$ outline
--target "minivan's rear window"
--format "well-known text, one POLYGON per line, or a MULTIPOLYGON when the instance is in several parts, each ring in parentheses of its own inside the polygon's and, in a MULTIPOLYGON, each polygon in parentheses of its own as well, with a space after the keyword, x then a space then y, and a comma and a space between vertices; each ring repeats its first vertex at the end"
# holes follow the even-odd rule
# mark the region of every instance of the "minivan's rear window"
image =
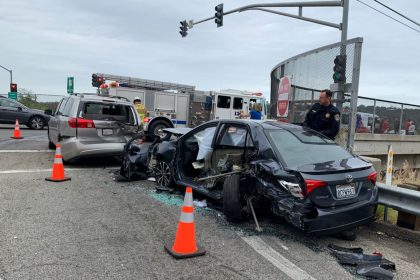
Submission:
POLYGON ((272 130, 268 132, 268 134, 274 144, 275 147, 283 160, 288 167, 296 167, 304 165, 346 159, 352 157, 350 153, 338 145, 332 140, 310 131, 300 130, 291 131, 285 130, 272 130))
POLYGON ((126 105, 117 104, 113 104, 94 102, 87 102, 82 104, 81 113, 81 117, 88 119, 97 120, 113 120, 113 119, 126 122, 132 122, 133 118, 131 112, 130 107, 126 105))

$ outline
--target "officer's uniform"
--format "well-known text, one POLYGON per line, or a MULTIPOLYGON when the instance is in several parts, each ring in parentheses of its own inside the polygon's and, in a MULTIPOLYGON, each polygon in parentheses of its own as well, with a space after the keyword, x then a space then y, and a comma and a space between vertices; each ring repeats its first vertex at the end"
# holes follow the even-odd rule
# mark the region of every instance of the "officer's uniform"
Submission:
POLYGON ((339 131, 340 123, 340 112, 336 107, 331 104, 328 106, 323 106, 319 103, 315 103, 311 108, 305 117, 304 126, 308 127, 323 134, 324 135, 334 140, 339 131))

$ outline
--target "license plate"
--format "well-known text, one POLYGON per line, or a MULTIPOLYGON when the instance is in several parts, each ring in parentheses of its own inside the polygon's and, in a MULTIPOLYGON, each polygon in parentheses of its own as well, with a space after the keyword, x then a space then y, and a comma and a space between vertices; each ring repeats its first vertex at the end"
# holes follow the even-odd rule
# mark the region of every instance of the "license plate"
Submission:
POLYGON ((337 198, 340 199, 351 198, 356 196, 356 190, 354 185, 342 185, 340 186, 336 186, 336 188, 337 198))
POLYGON ((104 136, 108 136, 113 135, 113 129, 103 129, 102 131, 102 135, 104 136))

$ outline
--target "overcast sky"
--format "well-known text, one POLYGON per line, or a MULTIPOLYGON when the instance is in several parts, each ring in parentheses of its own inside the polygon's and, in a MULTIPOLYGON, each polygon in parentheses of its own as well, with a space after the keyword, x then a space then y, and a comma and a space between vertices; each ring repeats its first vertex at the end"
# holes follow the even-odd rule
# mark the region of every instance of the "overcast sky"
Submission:
MULTIPOLYGON (((214 15, 214 7, 222 0, 186 0, 168 1, 121 0, 117 1, 57 0, 0 0, 1 13, 0 18, 0 64, 13 70, 14 80, 20 88, 32 89, 35 93, 62 94, 66 93, 66 77, 75 76, 75 92, 94 92, 91 82, 91 74, 95 72, 128 76, 193 85, 199 90, 215 90, 227 88, 261 91, 268 95, 270 90, 270 71, 278 63, 297 54, 341 40, 337 29, 280 16, 256 11, 231 14, 224 18, 224 26, 218 29, 212 20, 190 29, 187 38, 182 38, 179 33, 179 21, 185 19, 199 20, 214 15)), ((420 34, 368 8, 355 0, 350 0, 348 38, 363 37, 362 65, 359 91, 360 95, 420 104, 420 34)), ((420 18, 420 0, 393 1, 383 0, 388 5, 419 22, 420 18)), ((341 23, 342 8, 303 8, 304 15, 334 22, 341 23)), ((225 11, 252 3, 265 3, 270 1, 225 1, 225 11)), ((7 93, 9 86, 9 74, 0 68, 0 93, 7 93)), ((390 14, 371 0, 361 0, 390 14)), ((281 9, 280 11, 296 13, 298 9, 281 9)))

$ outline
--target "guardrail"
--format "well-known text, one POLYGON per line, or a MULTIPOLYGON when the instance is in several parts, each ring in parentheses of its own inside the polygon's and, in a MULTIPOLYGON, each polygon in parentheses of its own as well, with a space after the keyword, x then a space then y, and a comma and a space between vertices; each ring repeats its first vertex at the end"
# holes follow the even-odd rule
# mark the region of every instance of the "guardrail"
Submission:
POLYGON ((382 183, 377 183, 379 191, 379 204, 392 208, 396 210, 416 215, 420 215, 420 191, 417 191, 403 188, 394 186, 390 186, 382 183))

